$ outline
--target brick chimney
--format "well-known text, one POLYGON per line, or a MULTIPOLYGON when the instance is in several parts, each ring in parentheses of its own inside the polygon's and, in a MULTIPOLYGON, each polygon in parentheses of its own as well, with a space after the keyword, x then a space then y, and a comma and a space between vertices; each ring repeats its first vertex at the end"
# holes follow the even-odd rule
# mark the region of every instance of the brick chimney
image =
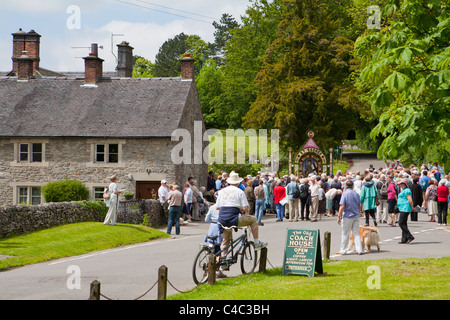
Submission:
POLYGON ((33 76, 34 64, 35 60, 33 59, 29 56, 24 53, 24 54, 17 58, 16 57, 17 69, 16 75, 17 74, 19 80, 27 80, 31 77, 33 76))
POLYGON ((96 44, 91 44, 91 53, 89 53, 89 56, 83 58, 85 61, 85 84, 94 84, 102 77, 103 71, 103 67, 102 65, 104 60, 98 57, 98 45, 96 44))
POLYGON ((18 73, 18 59, 22 57, 23 53, 26 52, 26 56, 30 59, 32 59, 32 74, 39 70, 40 54, 40 35, 33 30, 31 30, 27 33, 20 29, 19 28, 19 32, 13 33, 13 54, 12 58, 13 64, 13 68, 12 72, 17 75, 18 73))
POLYGON ((133 50, 134 48, 130 46, 128 42, 124 41, 122 43, 117 45, 118 49, 118 59, 117 72, 119 77, 132 77, 133 65, 133 50))
POLYGON ((185 58, 180 59, 181 65, 181 76, 182 80, 194 80, 195 78, 195 66, 194 68, 195 59, 191 58, 190 54, 185 52, 184 57, 185 58))

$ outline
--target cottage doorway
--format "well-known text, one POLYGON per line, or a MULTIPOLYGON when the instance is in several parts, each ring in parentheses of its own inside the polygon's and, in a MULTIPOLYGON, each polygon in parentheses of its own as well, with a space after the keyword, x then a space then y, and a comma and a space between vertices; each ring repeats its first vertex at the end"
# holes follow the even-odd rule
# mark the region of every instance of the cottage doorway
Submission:
POLYGON ((158 191, 159 187, 161 186, 161 182, 159 181, 137 181, 136 184, 136 199, 141 200, 153 199, 157 199, 158 191))

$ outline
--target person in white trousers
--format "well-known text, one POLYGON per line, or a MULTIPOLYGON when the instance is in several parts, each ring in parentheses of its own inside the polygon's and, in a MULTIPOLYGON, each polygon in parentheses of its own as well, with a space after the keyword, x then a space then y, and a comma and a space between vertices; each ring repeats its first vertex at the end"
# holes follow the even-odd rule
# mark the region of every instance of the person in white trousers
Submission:
POLYGON ((118 176, 114 175, 110 177, 110 179, 111 183, 108 188, 108 192, 110 193, 110 197, 106 202, 106 204, 109 208, 105 218, 104 223, 106 225, 110 224, 111 225, 116 225, 117 223, 117 212, 119 205, 118 195, 122 192, 118 190, 117 181, 117 177, 118 176))
POLYGON ((342 221, 341 246, 340 251, 336 254, 344 254, 348 253, 348 248, 350 233, 352 230, 354 237, 355 246, 357 254, 361 255, 363 252, 363 250, 359 233, 360 204, 360 197, 357 192, 353 191, 353 184, 352 180, 348 180, 346 183, 347 188, 342 195, 340 202, 340 204, 337 221, 340 226, 342 221))

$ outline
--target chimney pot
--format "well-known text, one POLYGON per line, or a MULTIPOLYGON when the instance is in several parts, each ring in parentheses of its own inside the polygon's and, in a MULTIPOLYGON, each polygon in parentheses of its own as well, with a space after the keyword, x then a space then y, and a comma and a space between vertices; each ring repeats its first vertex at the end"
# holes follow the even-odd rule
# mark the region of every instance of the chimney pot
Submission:
POLYGON ((91 46, 91 51, 89 55, 93 54, 91 55, 98 57, 98 44, 94 43, 92 43, 91 46))

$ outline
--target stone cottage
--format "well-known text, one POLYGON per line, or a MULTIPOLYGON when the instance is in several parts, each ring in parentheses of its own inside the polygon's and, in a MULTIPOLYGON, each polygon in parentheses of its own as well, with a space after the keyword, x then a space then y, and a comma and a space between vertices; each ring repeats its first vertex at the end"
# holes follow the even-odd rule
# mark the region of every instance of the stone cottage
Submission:
POLYGON ((194 122, 201 123, 203 133, 205 128, 194 77, 194 60, 187 55, 181 60, 182 78, 132 78, 132 48, 126 41, 118 46, 118 62, 117 73, 103 73, 102 66, 103 60, 98 57, 97 45, 93 44, 89 56, 83 58, 85 62, 84 74, 65 74, 40 68, 40 35, 33 30, 27 33, 21 30, 13 35, 13 70, 0 76, 0 205, 25 203, 39 204, 44 202, 40 187, 49 182, 69 179, 81 181, 90 191, 92 199, 101 199, 103 188, 109 184, 108 177, 115 173, 119 178, 119 187, 135 194, 137 199, 150 199, 152 190, 158 191, 161 180, 175 181, 182 185, 190 175, 198 180, 200 185, 206 185, 207 163, 194 164, 194 160, 187 163, 174 164, 171 158, 171 150, 178 142, 171 138, 175 129, 185 129, 194 136, 194 122))

